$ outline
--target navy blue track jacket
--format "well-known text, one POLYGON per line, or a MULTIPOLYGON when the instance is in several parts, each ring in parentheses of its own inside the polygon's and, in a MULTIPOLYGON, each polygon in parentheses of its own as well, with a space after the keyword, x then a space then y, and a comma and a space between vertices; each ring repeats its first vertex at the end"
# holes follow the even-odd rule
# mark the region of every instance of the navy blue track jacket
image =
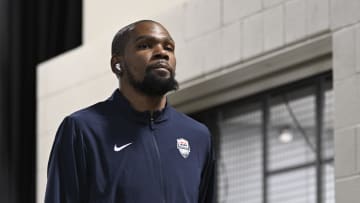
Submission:
POLYGON ((164 110, 156 112, 136 112, 120 91, 116 90, 109 99, 74 113, 64 119, 57 132, 51 153, 48 168, 48 179, 45 198, 45 203, 162 203, 183 203, 212 202, 214 178, 214 160, 212 152, 211 139, 208 129, 203 125, 183 114, 178 112, 167 104, 164 110))

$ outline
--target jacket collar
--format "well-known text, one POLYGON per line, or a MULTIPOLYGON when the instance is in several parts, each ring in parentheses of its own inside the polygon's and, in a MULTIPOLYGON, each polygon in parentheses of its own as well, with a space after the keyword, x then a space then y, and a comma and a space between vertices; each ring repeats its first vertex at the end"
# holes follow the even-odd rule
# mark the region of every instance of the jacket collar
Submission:
POLYGON ((140 122, 149 123, 152 116, 152 119, 153 117, 155 123, 160 123, 158 122, 166 121, 170 116, 170 107, 167 101, 165 106, 163 110, 153 111, 154 112, 148 111, 140 112, 136 110, 132 107, 130 103, 127 99, 121 92, 119 89, 116 89, 108 100, 113 102, 115 108, 120 110, 120 113, 128 117, 140 122))

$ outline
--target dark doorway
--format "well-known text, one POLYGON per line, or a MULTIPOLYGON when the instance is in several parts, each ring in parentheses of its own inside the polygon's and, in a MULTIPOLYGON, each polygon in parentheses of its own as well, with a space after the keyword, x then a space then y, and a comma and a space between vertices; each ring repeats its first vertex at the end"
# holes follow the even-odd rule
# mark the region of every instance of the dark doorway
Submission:
POLYGON ((25 202, 34 203, 36 199, 36 85, 36 70, 37 64, 50 58, 80 45, 82 40, 82 0, 66 0, 62 1, 46 0, 0 0, 0 78, 0 202, 13 203, 21 203, 25 202))

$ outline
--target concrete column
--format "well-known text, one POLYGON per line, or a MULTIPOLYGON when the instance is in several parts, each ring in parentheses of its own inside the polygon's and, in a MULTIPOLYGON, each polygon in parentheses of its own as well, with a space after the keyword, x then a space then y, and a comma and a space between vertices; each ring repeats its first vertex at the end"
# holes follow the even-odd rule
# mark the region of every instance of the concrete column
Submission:
POLYGON ((360 13, 358 12, 360 8, 360 1, 356 0, 331 0, 331 28, 333 32, 333 59, 334 81, 335 113, 335 174, 336 202, 341 203, 354 203, 359 202, 360 198, 360 71, 359 67, 360 41, 360 13))

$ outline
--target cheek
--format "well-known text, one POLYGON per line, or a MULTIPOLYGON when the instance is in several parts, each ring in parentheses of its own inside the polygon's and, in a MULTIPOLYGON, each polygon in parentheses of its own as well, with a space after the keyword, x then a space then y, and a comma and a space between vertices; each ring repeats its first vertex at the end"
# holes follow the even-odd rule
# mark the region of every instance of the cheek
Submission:
POLYGON ((142 54, 134 54, 131 58, 132 62, 135 64, 143 64, 147 59, 148 61, 147 57, 148 58, 146 55, 142 54))
POLYGON ((141 77, 144 75, 144 72, 146 68, 147 61, 146 57, 136 56, 135 56, 131 58, 132 59, 128 61, 128 65, 131 70, 135 75, 136 78, 141 77))
POLYGON ((176 67, 176 62, 177 64, 176 59, 174 55, 172 58, 171 56, 170 63, 174 69, 175 71, 176 67))
POLYGON ((174 62, 173 61, 174 65, 174 68, 176 68, 176 64, 177 62, 175 56, 173 60, 174 62))

